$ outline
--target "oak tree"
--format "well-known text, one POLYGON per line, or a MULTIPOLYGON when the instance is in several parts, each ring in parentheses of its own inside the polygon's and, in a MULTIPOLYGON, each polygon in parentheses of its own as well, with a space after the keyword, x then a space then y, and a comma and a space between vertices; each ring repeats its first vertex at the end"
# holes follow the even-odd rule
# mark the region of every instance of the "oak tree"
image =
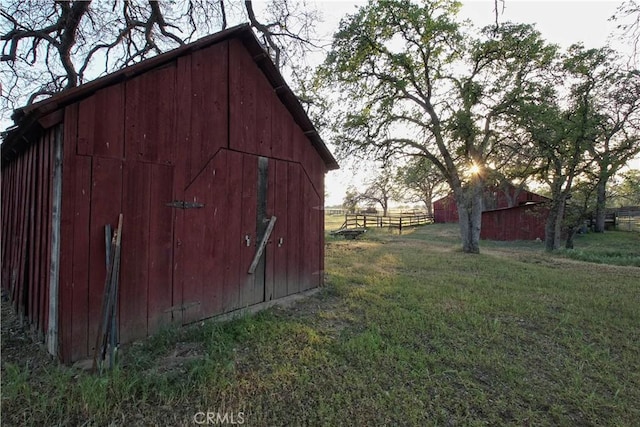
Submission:
POLYGON ((424 157, 439 169, 454 195, 458 208, 463 251, 478 254, 484 181, 501 129, 500 124, 510 112, 510 105, 536 91, 536 76, 554 56, 555 48, 547 45, 536 30, 530 26, 505 23, 472 36, 456 16, 460 6, 457 2, 445 0, 417 2, 406 0, 375 0, 342 20, 321 74, 326 85, 333 89, 337 105, 334 142, 342 153, 369 152, 382 160, 399 154, 424 157))

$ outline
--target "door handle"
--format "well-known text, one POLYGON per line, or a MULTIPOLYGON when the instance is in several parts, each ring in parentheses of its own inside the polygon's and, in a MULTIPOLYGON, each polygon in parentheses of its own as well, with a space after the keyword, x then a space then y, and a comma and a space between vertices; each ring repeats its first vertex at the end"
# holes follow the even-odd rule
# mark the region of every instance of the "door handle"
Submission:
POLYGON ((245 235, 245 240, 247 248, 248 247, 251 245, 251 239, 249 235, 245 235))
POLYGON ((282 247, 284 240, 281 236, 278 241, 278 247, 282 247))

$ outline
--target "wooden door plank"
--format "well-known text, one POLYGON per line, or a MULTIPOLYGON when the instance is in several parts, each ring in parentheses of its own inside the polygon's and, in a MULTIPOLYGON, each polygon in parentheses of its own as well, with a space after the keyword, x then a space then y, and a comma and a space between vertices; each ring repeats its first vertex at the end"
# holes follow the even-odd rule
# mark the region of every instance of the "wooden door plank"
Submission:
MULTIPOLYGON (((265 262, 265 288, 264 297, 265 301, 269 301, 273 299, 275 284, 275 264, 278 233, 277 221, 271 237, 267 243, 265 262)), ((277 165, 278 161, 273 159, 269 159, 267 193, 266 213, 270 216, 275 215, 276 205, 276 185, 277 165)))
POLYGON ((147 336, 149 244, 149 225, 151 182, 151 167, 149 163, 126 161, 123 167, 123 196, 122 209, 123 217, 121 273, 119 291, 119 321, 121 342, 127 342, 147 336))
POLYGON ((242 224, 242 191, 243 158, 241 153, 229 151, 227 155, 227 183, 229 190, 226 197, 226 215, 228 219, 228 223, 225 231, 224 248, 225 246, 224 297, 223 308, 224 312, 232 311, 240 306, 240 283, 239 274, 241 266, 241 256, 242 252, 246 247, 242 224))
POLYGON ((301 169, 298 164, 292 163, 288 163, 288 173, 287 190, 288 212, 287 235, 288 239, 286 256, 287 260, 287 295, 291 295, 300 291, 300 276, 301 272, 300 265, 302 250, 301 242, 302 212, 301 194, 302 192, 301 169))
POLYGON ((227 150, 220 150, 191 184, 185 193, 185 200, 204 204, 202 208, 185 210, 183 215, 185 219, 183 236, 181 246, 185 258, 183 271, 181 272, 185 297, 183 303, 186 323, 202 319, 223 312, 223 287, 225 267, 225 232, 228 226, 227 200, 229 192, 226 186, 228 169, 227 164, 227 150))
MULTIPOLYGON (((192 99, 191 82, 191 56, 187 55, 177 59, 176 105, 181 107, 176 109, 176 149, 174 155, 175 163, 172 198, 176 200, 183 198, 188 183, 191 179, 190 172, 190 156, 188 148, 194 143, 191 136, 192 99)), ((174 219, 174 239, 172 279, 172 307, 176 308, 182 306, 184 299, 183 291, 184 273, 184 263, 186 259, 183 253, 185 248, 182 243, 184 239, 184 210, 177 209, 173 211, 174 219)), ((172 321, 183 325, 183 310, 175 309, 171 311, 172 321)))
POLYGON ((207 216, 204 228, 205 241, 204 246, 206 258, 203 262, 203 299, 206 303, 204 313, 206 317, 212 316, 223 312, 223 298, 224 286, 223 281, 225 242, 225 231, 227 224, 226 198, 229 191, 227 187, 227 150, 221 150, 216 156, 211 164, 212 169, 205 178, 211 181, 211 186, 208 193, 207 216))
MULTIPOLYGON (((206 256, 204 252, 204 232, 203 227, 206 223, 206 211, 202 209, 189 209, 182 212, 184 220, 181 248, 184 254, 183 262, 182 281, 183 296, 182 307, 184 325, 198 320, 202 317, 203 303, 204 304, 202 293, 203 287, 203 266, 202 261, 206 256)), ((197 179, 185 192, 185 200, 207 205, 208 201, 206 197, 206 182, 197 179)))
POLYGON ((302 200, 302 207, 301 211, 302 219, 302 239, 300 244, 302 256, 300 262, 300 291, 304 291, 310 288, 311 276, 311 261, 313 257, 313 244, 315 237, 312 229, 313 223, 312 219, 311 198, 311 194, 310 183, 307 176, 303 170, 301 174, 302 200))
POLYGON ((250 241, 248 245, 242 245, 237 274, 241 285, 240 306, 242 307, 254 304, 263 300, 264 288, 263 278, 257 280, 255 275, 249 275, 247 271, 253 259, 258 242, 258 238, 256 230, 257 204, 258 162, 258 156, 244 154, 243 159, 241 197, 242 198, 241 213, 242 229, 241 236, 249 236, 250 241))
POLYGON ((290 244, 288 234, 289 209, 288 202, 288 163, 284 161, 277 161, 276 164, 275 206, 274 210, 275 214, 279 219, 276 223, 274 241, 274 288, 273 297, 277 299, 287 295, 287 259, 288 248, 290 244))
POLYGON ((165 205, 172 201, 173 173, 173 167, 160 165, 151 165, 151 180, 149 228, 149 279, 148 302, 148 333, 153 333, 171 322, 172 288, 173 238, 173 209, 165 205))

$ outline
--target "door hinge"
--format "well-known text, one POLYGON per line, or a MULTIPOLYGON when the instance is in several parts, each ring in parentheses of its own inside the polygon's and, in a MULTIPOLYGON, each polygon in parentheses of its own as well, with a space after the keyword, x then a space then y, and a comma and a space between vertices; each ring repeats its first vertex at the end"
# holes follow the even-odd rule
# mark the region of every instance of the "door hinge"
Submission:
POLYGON ((167 203, 166 206, 176 208, 184 209, 203 208, 205 205, 201 203, 194 202, 180 201, 174 201, 167 203))

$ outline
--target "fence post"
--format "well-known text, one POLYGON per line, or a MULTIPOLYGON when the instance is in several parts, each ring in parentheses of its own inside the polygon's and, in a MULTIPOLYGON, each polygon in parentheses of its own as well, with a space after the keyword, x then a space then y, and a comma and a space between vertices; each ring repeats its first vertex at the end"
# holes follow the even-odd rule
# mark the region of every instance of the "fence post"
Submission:
POLYGON ((402 222, 403 218, 404 217, 400 216, 399 223, 399 234, 402 234, 402 222))

